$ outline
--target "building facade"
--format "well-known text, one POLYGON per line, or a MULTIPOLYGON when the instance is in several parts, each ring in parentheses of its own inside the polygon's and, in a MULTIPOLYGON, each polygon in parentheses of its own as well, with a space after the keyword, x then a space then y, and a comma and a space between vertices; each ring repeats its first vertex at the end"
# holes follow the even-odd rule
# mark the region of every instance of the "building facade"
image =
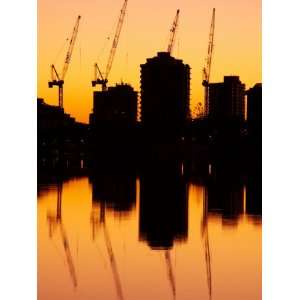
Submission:
POLYGON ((107 91, 95 91, 93 101, 93 112, 90 116, 90 123, 92 127, 97 127, 102 125, 100 124, 109 124, 116 125, 120 124, 124 125, 133 126, 137 123, 137 104, 138 98, 137 93, 130 85, 126 84, 119 84, 113 87, 109 87, 107 91))
POLYGON ((257 127, 261 128, 262 120, 262 85, 261 83, 257 83, 254 87, 251 88, 246 92, 247 96, 247 120, 248 124, 252 127, 257 127))
POLYGON ((240 80, 238 76, 224 76, 224 81, 220 83, 209 83, 209 97, 208 114, 209 118, 216 120, 231 120, 229 119, 245 120, 245 85, 240 80))
POLYGON ((73 128, 74 127, 76 123, 75 118, 70 116, 70 115, 65 113, 63 108, 45 103, 44 99, 38 98, 37 101, 37 125, 38 131, 55 130, 61 130, 62 128, 67 129, 73 128))
POLYGON ((37 142, 38 164, 38 168, 54 168, 58 167, 60 168, 67 167, 65 168, 74 167, 79 168, 82 160, 85 155, 88 129, 87 124, 76 122, 75 118, 65 113, 63 108, 47 104, 43 99, 39 98, 37 100, 37 142))
POLYGON ((147 59, 146 63, 141 65, 141 120, 142 126, 151 129, 158 128, 162 129, 167 128, 176 130, 184 127, 190 116, 190 69, 189 65, 185 64, 180 60, 173 58, 168 52, 159 52, 156 57, 147 59))

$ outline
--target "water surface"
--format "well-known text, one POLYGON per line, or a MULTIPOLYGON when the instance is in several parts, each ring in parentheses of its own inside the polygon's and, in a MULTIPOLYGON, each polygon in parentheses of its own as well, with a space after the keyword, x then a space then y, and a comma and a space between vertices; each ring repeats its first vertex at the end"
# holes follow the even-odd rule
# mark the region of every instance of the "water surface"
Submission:
POLYGON ((71 178, 51 183, 40 183, 38 189, 38 300, 99 299, 111 300, 116 299, 144 300, 165 299, 192 300, 196 299, 237 300, 261 300, 261 212, 255 204, 255 191, 250 184, 231 184, 227 180, 222 184, 205 184, 182 180, 181 174, 161 172, 155 176, 150 173, 140 176, 104 176, 71 178))

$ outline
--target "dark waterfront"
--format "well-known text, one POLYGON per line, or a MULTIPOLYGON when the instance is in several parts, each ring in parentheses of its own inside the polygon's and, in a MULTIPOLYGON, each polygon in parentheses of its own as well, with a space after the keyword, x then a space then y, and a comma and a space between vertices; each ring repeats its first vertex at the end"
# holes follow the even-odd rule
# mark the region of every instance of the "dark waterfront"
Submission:
MULTIPOLYGON (((261 300, 261 225, 262 203, 261 146, 261 112, 258 108, 261 95, 261 86, 257 86, 248 93, 248 121, 242 119, 244 112, 234 101, 243 99, 243 94, 236 99, 231 95, 227 97, 236 109, 237 116, 216 113, 216 117, 199 118, 192 120, 186 117, 185 105, 182 109, 182 119, 173 111, 173 118, 165 120, 158 107, 156 112, 160 119, 153 116, 146 122, 138 122, 120 108, 116 117, 112 108, 108 105, 107 111, 95 110, 89 125, 78 123, 60 108, 50 107, 42 102, 38 103, 38 238, 39 298, 44 300, 57 299, 103 299, 107 300, 120 299, 140 300, 167 299, 187 300, 202 299, 231 300, 261 300), (253 102, 256 108, 251 111, 253 102)), ((229 77, 217 86, 224 94, 232 83, 238 86, 236 90, 245 88, 236 77, 229 77)), ((99 102, 104 96, 112 97, 119 87, 94 97, 99 102)), ((132 97, 136 95, 128 88, 124 88, 132 97)), ((147 110, 153 113, 151 106, 147 110)))
MULTIPOLYGON (((90 300, 97 299, 164 300, 168 299, 187 300, 203 299, 230 300, 259 300, 261 296, 261 236, 262 178, 261 174, 262 86, 259 73, 255 77, 245 64, 254 53, 250 46, 253 42, 244 31, 246 49, 236 47, 238 40, 230 41, 231 34, 225 34, 225 24, 220 25, 220 36, 225 36, 226 49, 221 50, 222 60, 217 59, 217 70, 212 69, 215 43, 216 8, 209 8, 209 21, 204 18, 208 11, 195 4, 186 4, 183 18, 188 21, 196 13, 195 23, 188 31, 183 22, 182 33, 178 29, 181 18, 181 8, 177 8, 168 35, 168 42, 163 49, 155 43, 150 47, 147 41, 153 31, 157 40, 163 27, 156 27, 160 10, 167 16, 163 2, 159 3, 155 11, 155 21, 151 20, 151 9, 156 4, 148 2, 145 17, 153 24, 127 43, 119 44, 122 28, 137 34, 145 20, 139 20, 133 29, 129 29, 135 12, 142 16, 142 3, 128 5, 129 0, 122 0, 122 6, 116 26, 105 40, 108 47, 104 47, 89 66, 93 51, 101 38, 93 33, 102 31, 114 12, 105 8, 105 18, 100 18, 93 4, 93 16, 86 17, 82 27, 81 14, 77 16, 70 38, 65 41, 67 51, 60 71, 61 62, 57 59, 50 64, 51 76, 47 86, 58 90, 58 101, 39 98, 37 102, 38 170, 38 293, 41 300, 90 300), (71 67, 71 58, 76 47, 79 52, 80 68, 73 72, 73 86, 66 75, 71 67), (121 57, 114 63, 118 47, 135 47, 130 56, 126 53, 126 68, 122 67, 121 57), (84 38, 93 35, 93 41, 82 49, 81 42, 76 42, 81 27, 84 38), (209 30, 208 49, 200 34, 204 27, 209 30), (183 53, 179 56, 180 40, 185 31, 189 36, 183 40, 183 53), (94 76, 88 80, 84 72, 93 66, 94 76), (200 71, 199 58, 204 55, 204 63, 200 71), (95 22, 92 29, 85 31, 90 22, 95 22), (140 47, 148 51, 140 55, 140 47), (198 23, 201 11, 203 24, 198 23), (249 53, 240 61, 243 52, 249 53), (130 10, 129 23, 126 10, 130 10)), ((235 3, 229 11, 232 22, 237 7, 235 3)), ((227 3, 220 8, 220 21, 225 8, 231 6, 227 3)), ((239 25, 244 18, 239 15, 239 25)), ((72 59, 76 62, 75 51, 72 59)))
POLYGON ((245 153, 245 159, 233 153, 208 150, 188 157, 164 151, 154 146, 140 159, 116 154, 121 147, 112 148, 109 156, 107 149, 102 149, 106 155, 98 153, 97 158, 85 163, 82 158, 61 164, 65 167, 61 169, 39 168, 38 187, 38 246, 39 299, 176 299, 180 300, 197 299, 260 299, 261 295, 261 172, 259 159, 253 153, 245 153))

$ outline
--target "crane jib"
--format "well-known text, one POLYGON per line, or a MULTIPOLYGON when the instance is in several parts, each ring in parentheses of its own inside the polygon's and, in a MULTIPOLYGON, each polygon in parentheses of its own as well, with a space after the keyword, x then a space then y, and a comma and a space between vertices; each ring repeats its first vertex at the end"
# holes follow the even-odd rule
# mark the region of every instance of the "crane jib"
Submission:
POLYGON ((51 78, 53 80, 48 82, 49 87, 51 88, 55 85, 59 87, 58 99, 59 107, 63 108, 63 89, 64 79, 68 69, 71 59, 76 39, 78 33, 79 23, 81 16, 78 16, 74 27, 72 33, 68 50, 66 54, 66 56, 62 71, 61 76, 58 74, 54 65, 51 65, 51 78))
POLYGON ((111 69, 118 44, 122 27, 123 26, 126 10, 128 0, 125 0, 123 5, 121 11, 118 21, 117 27, 113 41, 109 56, 106 67, 106 70, 104 74, 104 79, 101 73, 97 64, 94 65, 95 78, 92 82, 92 86, 96 86, 97 84, 101 84, 102 86, 102 90, 106 90, 107 87, 108 77, 111 69))

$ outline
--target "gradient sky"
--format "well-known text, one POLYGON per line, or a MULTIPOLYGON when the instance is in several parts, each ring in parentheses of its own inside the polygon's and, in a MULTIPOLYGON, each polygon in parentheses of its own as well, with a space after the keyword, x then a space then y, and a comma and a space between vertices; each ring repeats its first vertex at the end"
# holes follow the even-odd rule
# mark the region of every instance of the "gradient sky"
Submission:
MULTIPOLYGON (((122 81, 132 84, 136 90, 140 90, 139 78, 140 74, 140 69, 139 65, 145 62, 147 58, 155 56, 158 51, 166 51, 169 35, 169 31, 177 9, 181 9, 177 38, 174 48, 173 55, 191 66, 191 110, 198 101, 203 101, 202 71, 207 50, 209 29, 213 6, 216 10, 215 47, 211 75, 211 82, 222 81, 224 75, 238 75, 248 88, 261 81, 261 0, 212 0, 208 1, 192 0, 128 0, 127 12, 115 58, 109 78, 109 86, 122 81)), ((66 38, 70 37, 78 13, 82 16, 77 39, 70 66, 65 79, 64 92, 64 105, 65 111, 73 116, 79 121, 88 122, 89 114, 92 110, 92 94, 93 64, 97 61, 104 73, 116 26, 123 0, 38 0, 38 97, 44 98, 46 103, 58 105, 58 95, 57 86, 49 90, 48 83, 50 76, 50 64, 54 63, 60 73, 67 50, 66 38)))

